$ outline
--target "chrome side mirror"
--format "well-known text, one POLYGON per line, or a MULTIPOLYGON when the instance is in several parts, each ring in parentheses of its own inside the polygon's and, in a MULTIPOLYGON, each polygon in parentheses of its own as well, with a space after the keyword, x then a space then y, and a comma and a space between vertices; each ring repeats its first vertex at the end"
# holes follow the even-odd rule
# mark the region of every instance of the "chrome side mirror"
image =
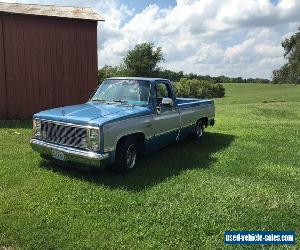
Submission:
POLYGON ((173 100, 170 98, 163 98, 162 101, 162 105, 166 106, 173 107, 173 100))

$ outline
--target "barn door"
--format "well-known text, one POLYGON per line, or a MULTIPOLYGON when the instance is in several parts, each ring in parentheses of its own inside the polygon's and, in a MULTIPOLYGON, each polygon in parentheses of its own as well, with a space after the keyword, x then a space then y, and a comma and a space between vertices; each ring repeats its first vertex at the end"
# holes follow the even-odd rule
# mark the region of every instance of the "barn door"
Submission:
POLYGON ((4 119, 6 118, 7 102, 6 89, 5 70, 5 54, 4 39, 3 24, 3 20, 1 16, 0 17, 0 120, 4 119))

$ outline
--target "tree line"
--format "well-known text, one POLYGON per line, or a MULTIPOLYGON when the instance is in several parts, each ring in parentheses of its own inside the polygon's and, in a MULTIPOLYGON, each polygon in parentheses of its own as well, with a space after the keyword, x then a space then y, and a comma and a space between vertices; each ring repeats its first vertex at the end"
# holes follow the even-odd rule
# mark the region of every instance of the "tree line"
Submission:
POLYGON ((295 84, 300 84, 300 27, 297 32, 290 37, 285 39, 282 43, 282 46, 284 50, 284 56, 287 60, 287 63, 282 66, 281 68, 273 71, 273 83, 278 84, 290 83, 295 84))
MULTIPOLYGON (((268 79, 260 78, 254 78, 232 77, 228 77, 223 75, 215 77, 208 75, 201 75, 193 73, 186 74, 182 71, 177 72, 175 71, 163 69, 160 69, 153 74, 149 75, 152 77, 158 77, 162 78, 169 79, 174 82, 178 82, 181 78, 192 79, 196 79, 205 81, 209 81, 215 83, 268 83, 272 82, 268 79)), ((99 70, 98 74, 98 78, 99 82, 103 81, 105 78, 117 76, 134 76, 121 66, 114 66, 116 67, 106 65, 99 70)), ((140 76, 149 76, 144 74, 145 75, 140 74, 140 76)))

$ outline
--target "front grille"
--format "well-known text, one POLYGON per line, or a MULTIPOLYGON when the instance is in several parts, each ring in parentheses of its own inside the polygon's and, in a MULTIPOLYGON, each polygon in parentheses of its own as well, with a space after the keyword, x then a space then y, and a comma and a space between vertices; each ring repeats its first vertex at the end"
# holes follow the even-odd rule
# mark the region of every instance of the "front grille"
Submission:
POLYGON ((69 125, 57 123, 45 121, 41 121, 41 136, 44 141, 56 144, 82 149, 87 149, 88 147, 87 139, 88 135, 87 133, 87 129, 85 128, 69 125))

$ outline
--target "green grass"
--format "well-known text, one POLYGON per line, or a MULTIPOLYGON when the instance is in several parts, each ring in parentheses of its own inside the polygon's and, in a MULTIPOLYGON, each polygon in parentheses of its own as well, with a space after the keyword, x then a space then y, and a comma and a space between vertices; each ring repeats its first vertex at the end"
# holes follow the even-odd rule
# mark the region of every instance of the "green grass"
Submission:
MULTIPOLYGON (((224 246, 223 241, 224 230, 294 230, 300 234, 300 87, 289 85, 226 84, 226 98, 216 100, 217 122, 215 127, 209 129, 202 143, 186 140, 146 156, 138 164, 138 168, 130 174, 122 176, 108 171, 90 172, 70 168, 70 166, 60 167, 42 160, 29 146, 28 142, 31 136, 31 122, 0 122, 0 247, 51 249, 72 248, 118 248, 210 249, 239 249, 243 247, 224 246)), ((249 246, 244 248, 261 248, 249 246)), ((297 249, 300 244, 298 239, 297 249)))

